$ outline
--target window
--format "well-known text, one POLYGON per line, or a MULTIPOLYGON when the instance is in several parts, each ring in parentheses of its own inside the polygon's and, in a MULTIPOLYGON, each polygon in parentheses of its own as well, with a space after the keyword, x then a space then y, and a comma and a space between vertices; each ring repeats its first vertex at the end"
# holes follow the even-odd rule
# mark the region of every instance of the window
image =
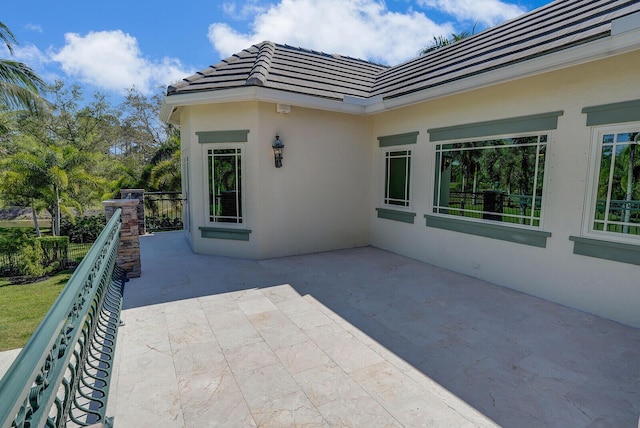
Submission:
POLYGON ((411 163, 411 150, 391 150, 385 152, 385 168, 384 197, 383 204, 402 207, 408 207, 410 202, 410 185, 411 163))
POLYGON ((633 126, 623 126, 595 129, 594 134, 595 151, 593 161, 594 168, 592 196, 590 211, 589 231, 594 233, 633 239, 640 238, 640 123, 633 126))
POLYGON ((539 228, 542 215, 542 201, 546 150, 548 134, 536 134, 467 141, 436 145, 436 170, 433 212, 463 218, 473 218, 539 228))
POLYGON ((207 149, 208 183, 208 191, 209 221, 215 223, 222 223, 243 224, 242 186, 242 149, 238 147, 228 148, 207 149))

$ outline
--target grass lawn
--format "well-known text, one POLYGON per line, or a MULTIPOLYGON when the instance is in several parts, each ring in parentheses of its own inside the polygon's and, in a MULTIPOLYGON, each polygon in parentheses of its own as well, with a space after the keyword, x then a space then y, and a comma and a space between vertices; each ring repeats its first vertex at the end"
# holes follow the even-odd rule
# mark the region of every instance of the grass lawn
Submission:
POLYGON ((31 335, 66 284, 72 273, 68 270, 47 279, 36 283, 21 285, 9 285, 8 281, 0 278, 0 351, 23 347, 31 335))

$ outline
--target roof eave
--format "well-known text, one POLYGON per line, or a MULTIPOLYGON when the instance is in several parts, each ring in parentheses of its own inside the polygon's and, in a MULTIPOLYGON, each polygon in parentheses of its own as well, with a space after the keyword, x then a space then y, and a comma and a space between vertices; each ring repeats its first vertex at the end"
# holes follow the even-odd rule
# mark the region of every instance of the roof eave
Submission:
POLYGON ((358 115, 365 115, 365 106, 361 103, 343 102, 343 100, 331 99, 301 94, 257 86, 247 86, 220 90, 189 92, 165 96, 161 111, 161 120, 166 123, 179 124, 179 120, 172 115, 178 107, 208 104, 235 102, 258 101, 293 105, 299 107, 333 111, 358 115))
POLYGON ((615 34, 580 45, 486 72, 441 85, 420 90, 393 98, 385 99, 381 102, 369 104, 365 108, 365 114, 374 114, 419 103, 475 90, 516 80, 563 69, 599 60, 634 51, 640 50, 640 27, 623 32, 615 34))

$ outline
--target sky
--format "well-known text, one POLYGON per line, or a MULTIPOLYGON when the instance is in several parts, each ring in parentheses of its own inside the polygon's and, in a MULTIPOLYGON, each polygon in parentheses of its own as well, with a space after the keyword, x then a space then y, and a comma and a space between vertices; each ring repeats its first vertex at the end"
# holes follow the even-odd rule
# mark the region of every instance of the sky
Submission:
POLYGON ((18 41, 12 57, 4 45, 0 46, 0 58, 24 62, 48 82, 62 80, 68 84, 80 84, 86 94, 97 92, 120 97, 133 87, 147 95, 160 91, 168 85, 220 61, 254 44, 265 40, 334 54, 339 54, 395 66, 414 57, 437 36, 474 30, 479 32, 547 4, 551 0, 248 0, 244 1, 206 0, 195 2, 120 0, 31 0, 27 2, 7 1, 0 10, 0 19, 13 33, 18 41))

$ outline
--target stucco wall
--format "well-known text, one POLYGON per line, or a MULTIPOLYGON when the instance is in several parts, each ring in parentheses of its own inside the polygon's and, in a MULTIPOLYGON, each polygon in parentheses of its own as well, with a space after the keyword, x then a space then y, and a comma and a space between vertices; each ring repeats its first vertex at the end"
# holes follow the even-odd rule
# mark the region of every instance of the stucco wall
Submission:
MULTIPOLYGON (((374 137, 415 131, 419 131, 418 141, 414 149, 413 204, 416 220, 414 225, 378 218, 374 209, 370 210, 372 245, 548 299, 640 327, 640 283, 638 279, 638 266, 573 254, 573 245, 568 236, 581 236, 585 196, 589 175, 592 129, 586 126, 586 115, 581 112, 584 107, 637 99, 640 95, 637 66, 640 62, 638 53, 547 74, 376 115, 373 124, 374 137), (551 141, 548 146, 542 230, 552 233, 545 249, 428 227, 423 216, 431 213, 434 183, 435 144, 429 141, 428 129, 549 112, 564 111, 558 119, 558 128, 551 133, 551 141)), ((371 199, 380 206, 383 175, 381 153, 374 138, 370 143, 374 154, 374 170, 371 199)))
POLYGON ((190 204, 192 223, 191 240, 195 252, 257 259, 362 246, 369 244, 369 223, 371 160, 369 119, 359 117, 292 107, 290 113, 276 113, 276 104, 251 102, 186 107, 181 116, 181 126, 183 150, 188 149, 190 160, 190 204), (205 199, 206 189, 205 150, 214 144, 200 145, 195 132, 237 130, 249 130, 248 140, 244 145, 244 162, 243 173, 245 201, 246 228, 250 229, 249 241, 202 238, 199 226, 215 226, 207 222, 205 199), (285 145, 283 168, 275 168, 271 144, 278 133, 285 145))

